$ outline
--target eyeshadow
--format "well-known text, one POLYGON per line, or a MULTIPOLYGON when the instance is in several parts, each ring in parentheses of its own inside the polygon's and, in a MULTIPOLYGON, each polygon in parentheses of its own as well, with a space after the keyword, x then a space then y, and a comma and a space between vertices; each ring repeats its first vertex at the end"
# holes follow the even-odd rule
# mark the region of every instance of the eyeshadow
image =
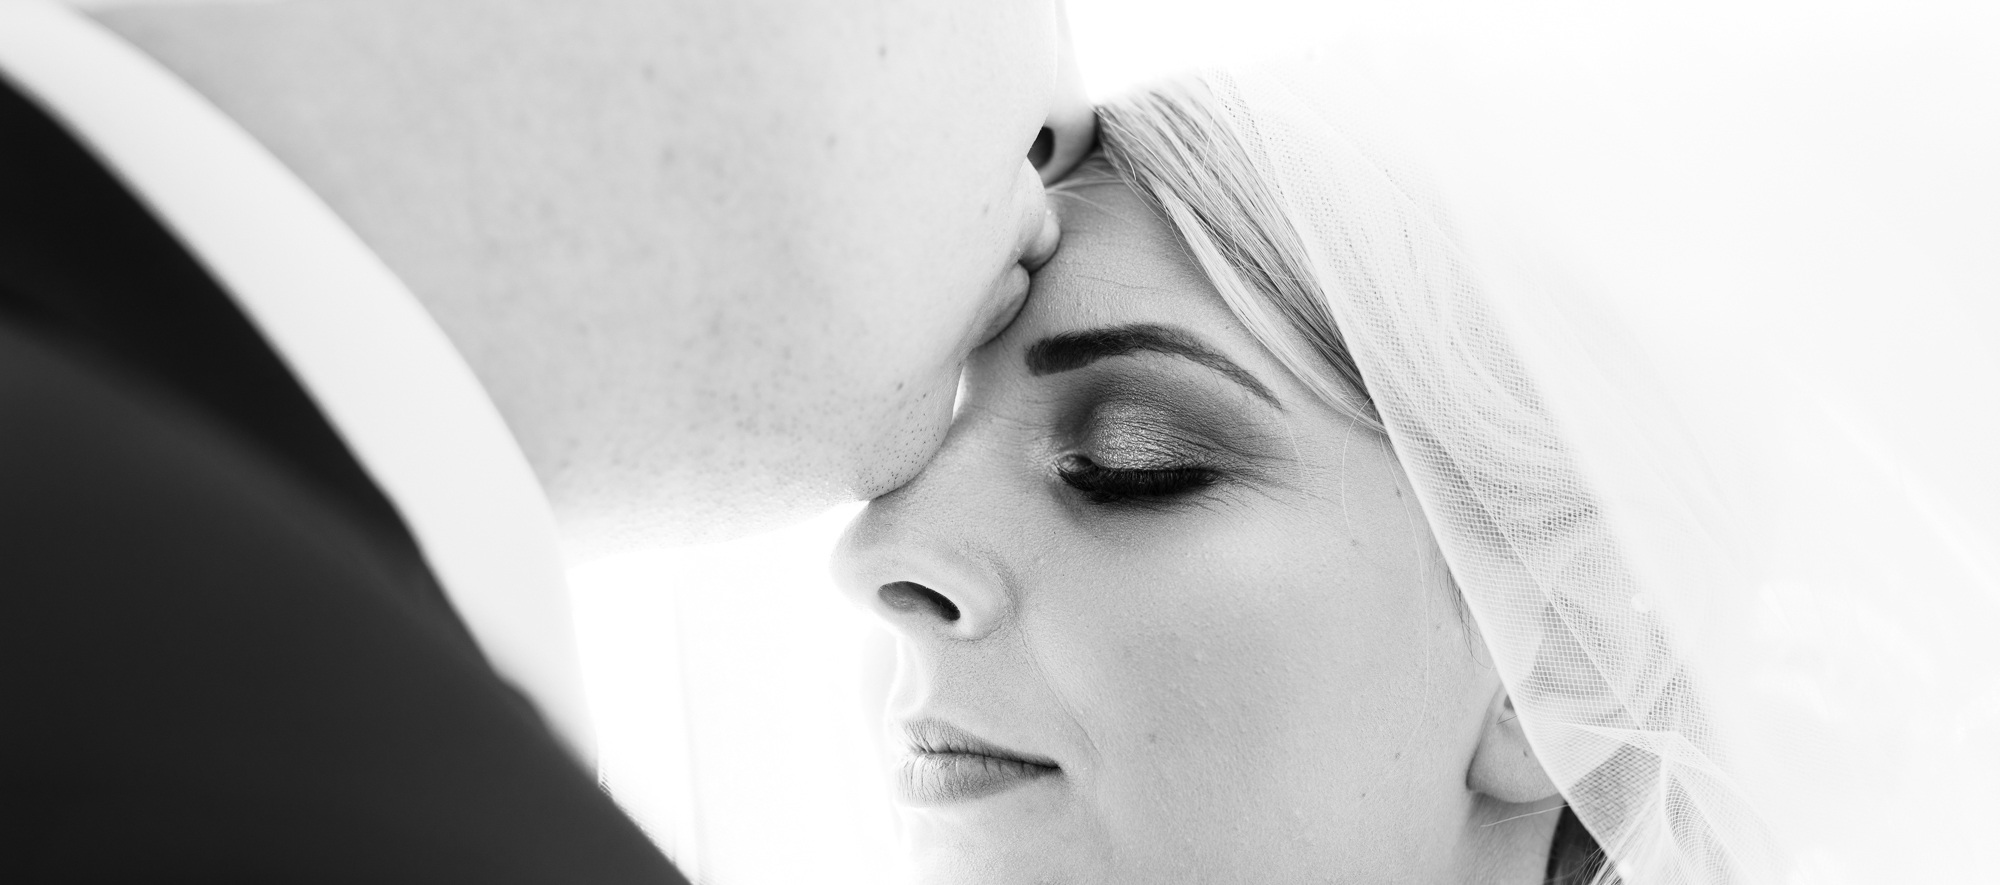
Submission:
POLYGON ((1124 460, 1125 465, 1199 463, 1244 468, 1286 456, 1291 449, 1271 445, 1278 437, 1267 426, 1274 413, 1230 382, 1199 367, 1106 362, 1090 373, 1077 372, 1076 382, 1060 392, 1054 427, 1057 445, 1068 449, 1089 450, 1124 460))

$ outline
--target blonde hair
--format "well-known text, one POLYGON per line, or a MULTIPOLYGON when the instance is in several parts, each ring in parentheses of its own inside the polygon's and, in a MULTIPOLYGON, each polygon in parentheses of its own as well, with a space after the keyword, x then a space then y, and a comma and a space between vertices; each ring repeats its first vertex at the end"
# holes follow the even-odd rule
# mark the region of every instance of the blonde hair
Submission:
POLYGON ((1305 247, 1271 191, 1229 129, 1206 86, 1190 77, 1163 81, 1098 107, 1102 156, 1121 179, 1167 219, 1234 314, 1280 363, 1335 409, 1379 432, 1383 427, 1359 369, 1314 278, 1305 247))

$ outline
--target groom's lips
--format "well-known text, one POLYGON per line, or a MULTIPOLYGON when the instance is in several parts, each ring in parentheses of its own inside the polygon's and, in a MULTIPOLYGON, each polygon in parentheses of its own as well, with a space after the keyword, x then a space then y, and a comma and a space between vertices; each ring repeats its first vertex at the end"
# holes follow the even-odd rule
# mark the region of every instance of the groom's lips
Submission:
POLYGON ((1059 766, 1052 760, 1010 750, 984 740, 940 719, 922 719, 905 724, 904 731, 910 748, 901 765, 897 784, 900 801, 907 806, 933 806, 976 800, 1061 774, 1059 766))

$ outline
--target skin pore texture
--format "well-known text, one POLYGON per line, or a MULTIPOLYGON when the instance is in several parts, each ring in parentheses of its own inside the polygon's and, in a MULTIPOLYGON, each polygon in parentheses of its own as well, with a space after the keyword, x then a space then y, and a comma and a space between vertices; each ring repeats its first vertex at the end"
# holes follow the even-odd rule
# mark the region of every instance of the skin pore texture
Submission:
POLYGON ((928 883, 1385 882, 1538 884, 1562 801, 1534 759, 1476 634, 1465 622, 1411 488, 1385 439, 1325 404, 1277 363, 1236 320, 1164 222, 1123 183, 1079 186, 1061 200, 1066 240, 1015 323, 970 361, 958 413, 940 454, 913 482, 871 503, 843 541, 835 566, 846 592, 881 615, 897 638, 897 667, 885 718, 892 749, 907 747, 905 724, 941 721, 992 746, 1055 766, 1006 789, 945 801, 904 801, 898 812, 919 880, 928 883))
POLYGON ((1049 0, 276 0, 256 3, 93 4, 92 15, 168 66, 247 128, 331 205, 410 287, 464 355, 515 434, 552 502, 572 562, 659 542, 743 533, 893 488, 915 473, 944 435, 962 358, 1010 321, 1026 292, 1027 271, 1055 249, 1056 230, 1030 151, 1044 125, 1055 132, 1051 177, 1088 147, 1091 115, 1067 60, 1062 9, 1049 0))

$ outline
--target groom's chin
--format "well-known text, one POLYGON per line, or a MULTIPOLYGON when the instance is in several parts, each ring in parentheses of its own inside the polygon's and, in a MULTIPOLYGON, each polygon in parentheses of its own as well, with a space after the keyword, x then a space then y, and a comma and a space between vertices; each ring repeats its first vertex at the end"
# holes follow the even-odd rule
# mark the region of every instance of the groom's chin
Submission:
POLYGON ((623 432, 573 436, 539 472, 558 523, 567 560, 573 565, 624 553, 738 538, 803 522, 842 504, 873 498, 897 489, 920 473, 945 440, 952 418, 957 372, 940 370, 920 381, 869 380, 873 386, 853 384, 753 410, 723 410, 646 434, 630 433, 637 420, 612 428, 623 432))
POLYGON ((957 390, 955 376, 948 382, 935 383, 896 403, 885 415, 868 425, 867 443, 849 453, 842 473, 847 477, 842 496, 844 500, 871 500, 898 489, 915 478, 938 452, 950 429, 957 390))
POLYGON ((718 468, 705 474, 659 477, 610 493, 555 507, 565 561, 572 567, 612 556, 688 545, 718 542, 771 531, 802 522, 851 499, 837 483, 815 482, 803 476, 793 481, 718 468))
POLYGON ((772 531, 812 519, 833 508, 885 494, 914 478, 937 450, 948 430, 951 403, 949 394, 915 401, 907 413, 872 427, 889 431, 857 443, 829 445, 829 434, 791 444, 765 439, 762 445, 692 453, 676 459, 655 458, 648 469, 637 462, 599 473, 590 483, 580 476, 550 492, 567 563, 572 566, 626 553, 722 541, 772 531))

